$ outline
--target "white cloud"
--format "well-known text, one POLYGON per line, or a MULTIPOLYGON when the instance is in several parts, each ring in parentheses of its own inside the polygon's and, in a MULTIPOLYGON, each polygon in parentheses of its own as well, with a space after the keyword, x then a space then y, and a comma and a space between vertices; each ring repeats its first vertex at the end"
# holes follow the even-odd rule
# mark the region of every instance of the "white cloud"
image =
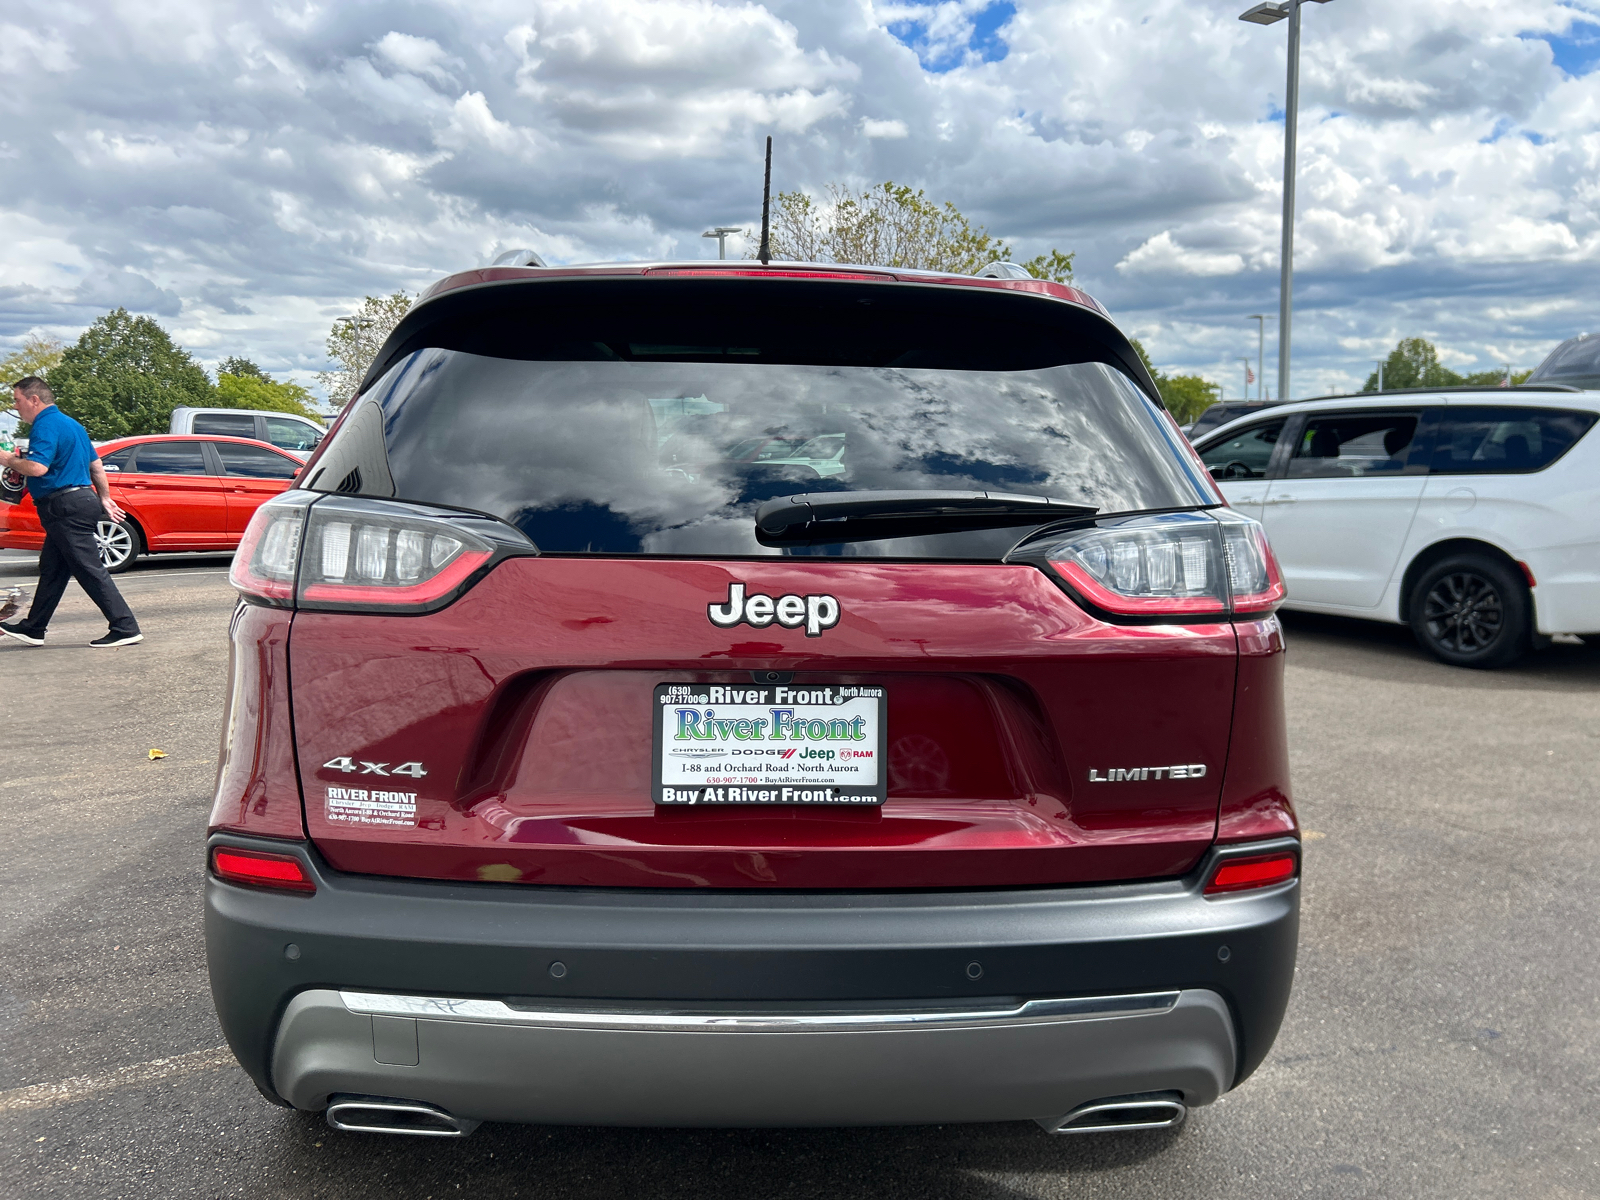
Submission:
MULTIPOLYGON (((990 0, 485 0, 382 6, 231 0, 10 0, 0 38, 0 160, 31 182, 0 197, 0 349, 34 327, 71 331, 116 302, 156 311, 206 354, 247 353, 279 371, 316 369, 328 323, 362 295, 425 285, 443 273, 525 244, 558 261, 716 254, 703 228, 758 220, 761 139, 776 136, 774 184, 783 189, 899 180, 951 201, 1029 256, 1054 246, 1078 251, 1079 278, 1141 335, 1163 366, 1235 379, 1236 357, 1255 351, 1253 312, 1276 312, 1282 141, 1283 30, 1239 24, 1238 7, 1181 0, 1018 0, 1010 18, 990 0)), ((1297 234, 1296 373, 1303 391, 1360 382, 1370 357, 1402 335, 1429 333, 1463 366, 1531 362, 1600 312, 1600 73, 1572 74, 1552 59, 1586 6, 1551 0, 1417 0, 1374 19, 1358 5, 1307 6, 1297 234)))
POLYGON ((867 138, 880 139, 902 139, 909 136, 909 129, 904 121, 897 119, 878 119, 863 117, 860 124, 862 134, 867 138))
POLYGON ((452 57, 436 41, 391 30, 375 43, 373 48, 382 57, 404 71, 443 78, 448 78, 441 69, 442 64, 459 64, 459 60, 452 57))
POLYGON ((1222 253, 1191 249, 1180 245, 1169 231, 1163 231, 1138 247, 1117 264, 1117 270, 1131 273, 1176 274, 1203 277, 1237 274, 1244 269, 1244 258, 1237 253, 1222 253))

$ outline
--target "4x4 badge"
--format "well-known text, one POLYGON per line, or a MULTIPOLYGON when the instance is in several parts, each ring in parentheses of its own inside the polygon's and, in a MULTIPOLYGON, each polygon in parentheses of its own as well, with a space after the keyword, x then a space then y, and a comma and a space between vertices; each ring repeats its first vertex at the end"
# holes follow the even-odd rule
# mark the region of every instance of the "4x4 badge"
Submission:
POLYGON ((364 775, 425 777, 428 773, 420 762, 407 762, 392 766, 387 762, 374 762, 363 760, 356 760, 349 756, 340 756, 323 764, 323 769, 339 771, 347 774, 359 772, 364 775))
POLYGON ((731 582, 728 598, 723 604, 708 604, 708 617, 713 624, 722 628, 731 628, 743 623, 760 629, 775 622, 786 629, 804 627, 806 636, 819 637, 823 630, 836 626, 841 616, 841 608, 837 598, 826 594, 797 595, 787 594, 776 598, 763 594, 746 595, 746 583, 731 582))

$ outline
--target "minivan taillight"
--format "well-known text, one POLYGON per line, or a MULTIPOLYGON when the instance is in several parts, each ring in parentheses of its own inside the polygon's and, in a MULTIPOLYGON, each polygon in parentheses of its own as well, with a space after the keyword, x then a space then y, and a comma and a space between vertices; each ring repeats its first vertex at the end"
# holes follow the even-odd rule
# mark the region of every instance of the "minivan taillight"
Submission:
POLYGON ((300 570, 298 599, 302 607, 414 608, 431 606, 451 594, 492 557, 494 547, 453 522, 400 510, 392 506, 343 499, 336 504, 321 503, 311 509, 300 570))
POLYGON ((1272 611, 1285 597, 1280 574, 1259 523, 1228 510, 1203 513, 1172 513, 1110 521, 1066 535, 1045 551, 1045 558, 1067 585, 1091 606, 1119 616, 1178 621, 1217 618, 1232 613, 1262 613, 1272 611))

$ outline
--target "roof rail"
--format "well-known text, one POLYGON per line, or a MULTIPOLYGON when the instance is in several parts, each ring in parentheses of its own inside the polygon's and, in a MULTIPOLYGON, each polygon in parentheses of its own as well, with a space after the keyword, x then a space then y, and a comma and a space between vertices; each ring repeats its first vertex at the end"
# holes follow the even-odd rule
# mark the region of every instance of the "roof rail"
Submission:
POLYGON ((980 278, 1007 279, 1030 279, 1034 277, 1023 267, 1010 261, 994 261, 975 273, 975 277, 980 278))
POLYGON ((1430 387, 1384 389, 1380 391, 1366 391, 1354 393, 1336 393, 1299 398, 1281 403, 1296 403, 1317 400, 1367 398, 1383 396, 1398 396, 1463 392, 1494 392, 1577 393, 1585 390, 1571 385, 1551 384, 1523 384, 1507 386, 1488 384, 1464 384, 1430 387))
POLYGON ((543 268, 549 266, 539 254, 530 249, 514 249, 502 253, 493 260, 492 266, 509 266, 518 267, 529 266, 543 268))

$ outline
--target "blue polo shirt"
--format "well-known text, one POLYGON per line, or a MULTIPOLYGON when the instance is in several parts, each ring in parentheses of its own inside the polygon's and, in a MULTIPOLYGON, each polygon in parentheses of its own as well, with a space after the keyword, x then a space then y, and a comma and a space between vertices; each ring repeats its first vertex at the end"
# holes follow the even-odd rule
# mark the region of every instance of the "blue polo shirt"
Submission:
POLYGON ((36 504, 44 497, 63 488, 91 485, 90 465, 96 457, 92 442, 81 424, 61 411, 57 406, 51 405, 40 412, 30 429, 28 450, 25 457, 32 461, 46 464, 50 468, 44 475, 27 477, 27 487, 36 504))

